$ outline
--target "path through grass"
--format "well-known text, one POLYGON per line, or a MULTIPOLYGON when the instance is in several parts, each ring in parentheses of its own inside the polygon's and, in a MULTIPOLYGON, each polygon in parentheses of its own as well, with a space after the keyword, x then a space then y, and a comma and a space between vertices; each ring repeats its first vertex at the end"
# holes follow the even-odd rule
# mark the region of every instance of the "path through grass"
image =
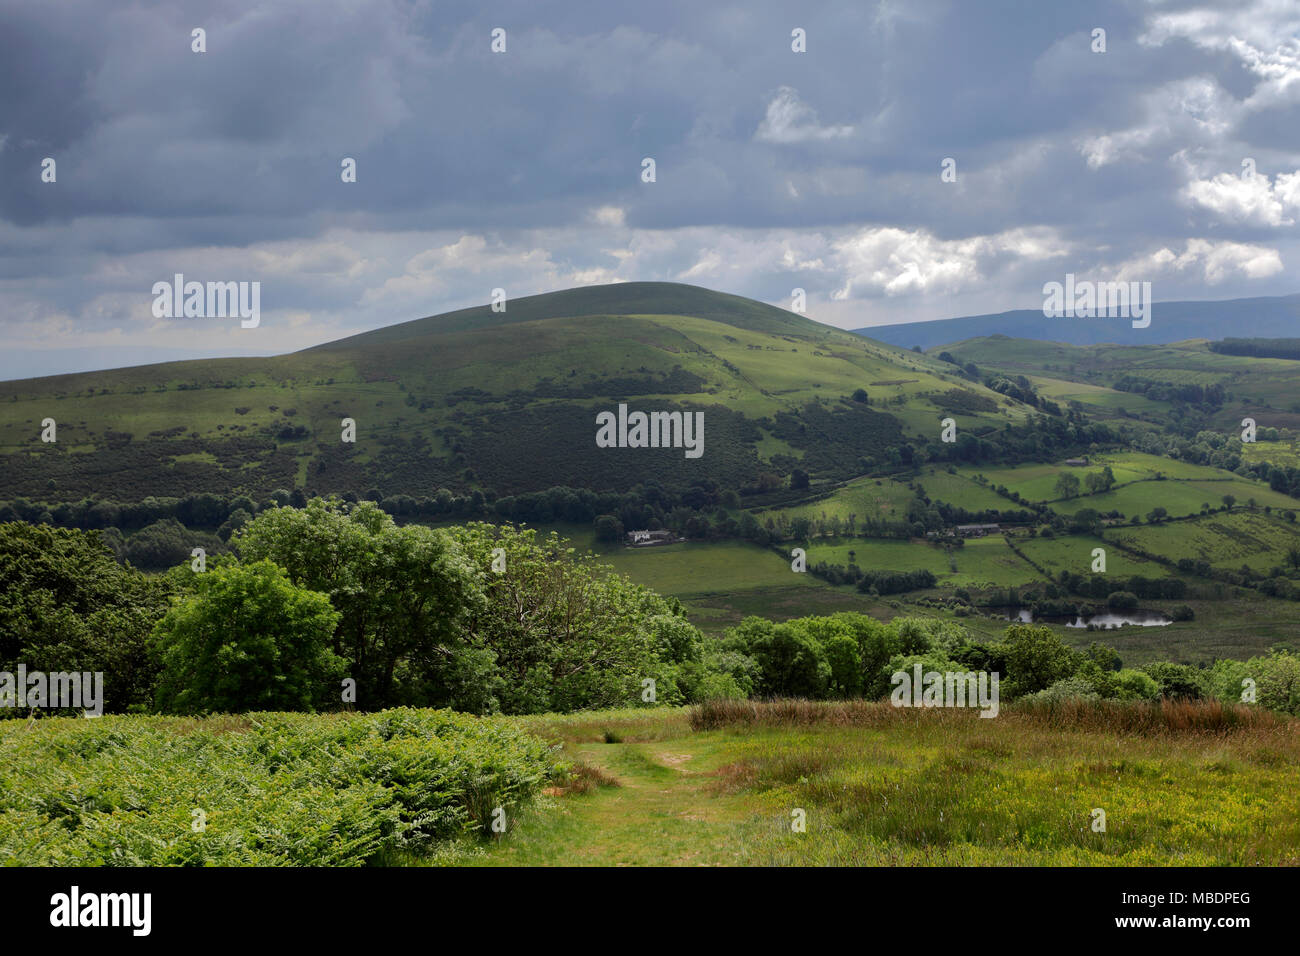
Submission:
POLYGON ((1300 865, 1300 796, 1295 785, 1300 752, 1295 721, 1267 721, 1258 725, 1209 731, 1152 731, 1105 720, 1057 726, 1010 711, 990 722, 965 712, 895 710, 886 705, 854 704, 842 712, 829 705, 809 705, 793 719, 768 713, 757 721, 692 730, 686 710, 633 711, 522 720, 534 732, 562 740, 568 758, 618 782, 580 792, 554 790, 515 820, 513 830, 494 843, 450 862, 496 865, 1300 865), (795 833, 790 825, 795 808, 805 812, 807 832, 795 833), (1106 831, 1093 830, 1094 810, 1106 811, 1106 831))

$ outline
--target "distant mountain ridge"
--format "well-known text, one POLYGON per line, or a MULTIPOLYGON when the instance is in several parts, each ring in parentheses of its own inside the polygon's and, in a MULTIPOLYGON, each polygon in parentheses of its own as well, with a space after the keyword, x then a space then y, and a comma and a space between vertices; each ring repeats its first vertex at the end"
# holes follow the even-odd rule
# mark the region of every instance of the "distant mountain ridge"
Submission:
POLYGON ((1300 335, 1300 293, 1286 296, 1245 298, 1217 301, 1178 301, 1154 303, 1150 327, 1136 330, 1126 318, 1047 318, 1040 310, 1016 310, 1000 313, 854 329, 857 334, 904 348, 919 346, 925 349, 993 335, 1077 345, 1113 344, 1130 345, 1165 344, 1194 339, 1218 340, 1227 337, 1295 337, 1300 335))
POLYGON ((877 342, 755 300, 678 283, 640 282, 584 287, 507 300, 502 311, 483 306, 403 322, 284 355, 190 360, 0 382, 0 468, 9 495, 61 500, 100 495, 122 502, 204 493, 265 497, 276 491, 432 496, 440 492, 508 497, 560 487, 622 492, 644 483, 707 496, 776 487, 797 469, 816 480, 847 480, 939 439, 939 422, 951 414, 973 435, 1005 435, 1007 426, 1025 423, 1036 409, 966 379, 948 363, 877 342), (702 454, 690 456, 638 437, 608 448, 597 441, 600 419, 625 407, 633 430, 636 416, 658 413, 668 421, 705 420, 702 454), (42 420, 57 421, 57 441, 42 440, 42 420))
POLYGON ((686 314, 754 331, 767 332, 805 332, 820 325, 788 311, 752 299, 680 283, 637 281, 575 288, 505 300, 503 309, 497 312, 489 305, 476 306, 387 326, 316 346, 302 351, 323 351, 392 343, 437 334, 472 331, 560 317, 575 318, 608 315, 667 315, 686 314))

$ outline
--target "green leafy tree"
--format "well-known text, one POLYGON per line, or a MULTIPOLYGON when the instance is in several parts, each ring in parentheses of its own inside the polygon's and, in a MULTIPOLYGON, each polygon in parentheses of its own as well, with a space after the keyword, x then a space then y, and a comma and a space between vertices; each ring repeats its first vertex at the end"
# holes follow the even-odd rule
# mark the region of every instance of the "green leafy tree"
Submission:
POLYGON ((829 639, 824 645, 824 652, 830 671, 830 689, 837 697, 853 697, 861 695, 864 684, 864 674, 861 653, 856 639, 851 634, 837 634, 829 639))
POLYGON ((1137 596, 1131 592, 1125 591, 1114 591, 1109 594, 1107 600, 1107 605, 1109 609, 1116 611, 1132 611, 1137 609, 1139 605, 1139 600, 1137 596))
POLYGON ((622 540, 624 536, 624 527, 621 521, 614 515, 599 515, 595 520, 594 524, 597 540, 606 543, 616 543, 622 540))
POLYGON ((630 705, 642 702, 645 679, 655 680, 656 703, 675 703, 683 700, 683 664, 701 659, 701 639, 697 631, 663 598, 566 547, 554 533, 542 538, 532 529, 474 523, 449 529, 459 549, 476 568, 490 569, 496 554, 504 563, 502 572, 487 571, 483 578, 484 599, 469 612, 464 625, 467 644, 488 653, 494 661, 494 694, 505 713, 532 713, 630 705))
POLYGON ((1003 640, 997 645, 997 651, 1006 664, 1007 672, 1002 678, 1003 692, 1009 699, 1046 689, 1057 682, 1073 675, 1080 663, 1078 656, 1048 626, 1028 624, 1014 624, 1005 629, 1003 640))
POLYGON ((1106 490, 1106 481, 1101 472, 1091 472, 1084 476, 1084 486, 1089 494, 1095 494, 1106 490))
POLYGON ((824 696, 830 677, 830 668, 820 643, 796 623, 775 624, 762 619, 750 618, 734 631, 746 641, 748 654, 753 657, 759 667, 759 684, 756 690, 761 696, 819 698, 824 696))
POLYGON ((30 670, 103 672, 104 709, 113 712, 147 709, 152 701, 157 669, 148 652, 148 637, 154 625, 166 611, 173 588, 166 579, 152 577, 118 564, 98 531, 89 532, 16 522, 0 524, 0 669, 13 673, 21 662, 30 670))
POLYGON ((153 632, 153 645, 161 666, 157 692, 158 708, 173 713, 232 712, 251 710, 310 710, 340 696, 339 678, 344 664, 329 648, 339 617, 326 595, 292 585, 282 568, 264 559, 244 566, 232 564, 219 565, 196 577, 194 592, 169 611, 153 632))
POLYGON ((1122 669, 1115 674, 1117 697, 1122 700, 1153 700, 1159 697, 1160 689, 1159 684, 1149 675, 1139 670, 1131 669, 1122 669))
POLYGON ((336 500, 313 499, 304 509, 277 508, 261 513, 232 536, 244 561, 270 560, 286 570, 294 585, 326 594, 340 616, 333 637, 333 652, 347 661, 348 675, 357 681, 357 706, 366 710, 398 705, 449 706, 476 712, 493 709, 493 700, 484 674, 491 671, 491 659, 467 644, 465 626, 468 616, 483 603, 481 583, 489 562, 474 567, 447 533, 418 525, 399 526, 371 501, 353 506, 336 500))
POLYGON ((1070 499, 1075 497, 1079 494, 1080 488, 1080 482, 1077 476, 1069 472, 1064 472, 1059 475, 1055 485, 1055 491, 1058 497, 1064 499, 1070 499))
POLYGON ((125 551, 126 558, 137 567, 153 570, 165 569, 189 560, 196 536, 175 518, 170 517, 155 522, 130 536, 127 540, 125 551))
POLYGON ((1183 665, 1166 662, 1155 662, 1140 668, 1158 683, 1160 696, 1171 698, 1199 699, 1206 695, 1206 676, 1196 669, 1188 665, 1183 665))

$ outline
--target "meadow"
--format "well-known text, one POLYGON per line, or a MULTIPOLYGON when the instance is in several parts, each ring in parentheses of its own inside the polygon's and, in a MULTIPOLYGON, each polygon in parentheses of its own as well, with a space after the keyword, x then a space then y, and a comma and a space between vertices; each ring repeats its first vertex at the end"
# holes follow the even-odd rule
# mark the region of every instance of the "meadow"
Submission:
MULTIPOLYGON (((1106 550, 1106 574, 1123 577, 1140 576, 1151 578, 1167 577, 1175 574, 1162 564, 1126 553, 1108 545, 1106 540, 1092 535, 1073 535, 1050 538, 1042 537, 1017 540, 1016 545, 1029 559, 1055 576, 1067 570, 1076 574, 1088 574, 1094 561, 1093 552, 1097 547, 1106 550)), ((1117 533, 1108 531, 1108 535, 1117 533)))
POLYGON ((1185 521, 1135 527, 1118 526, 1107 531, 1107 536, 1146 552, 1166 556, 1172 560, 1187 558, 1206 561, 1215 568, 1237 569, 1245 565, 1259 572, 1285 563, 1289 551, 1297 546, 1296 524, 1276 514, 1237 510, 1230 514, 1217 514, 1185 521))
POLYGON ((1107 492, 1051 502, 1053 510, 1063 514, 1073 514, 1087 507, 1105 513, 1114 510, 1129 518, 1136 516, 1145 519, 1155 507, 1164 507, 1171 518, 1200 514, 1204 508, 1217 509, 1223 506, 1222 497, 1232 495, 1237 506, 1246 505, 1252 498, 1259 507, 1269 506, 1275 509, 1292 510, 1300 508, 1300 502, 1261 483, 1240 479, 1188 480, 1142 481, 1107 492))
POLYGON ((1121 410, 1130 414, 1157 415, 1168 414, 1171 403, 1149 399, 1144 396, 1098 385, 1030 375, 1029 380, 1042 395, 1063 405, 1074 402, 1084 406, 1090 413, 1104 417, 1116 417, 1121 410))
POLYGON ((960 710, 911 710, 851 701, 843 704, 743 703, 691 710, 628 711, 519 719, 530 730, 559 742, 586 782, 580 789, 553 789, 521 816, 515 829, 489 846, 468 846, 443 861, 477 865, 1088 865, 1235 866, 1300 864, 1300 805, 1292 770, 1300 754, 1294 721, 1216 722, 1216 708, 1111 708, 1046 711, 1010 708, 991 721, 960 710), (1094 830, 1097 809, 1105 811, 1105 831, 1094 830), (792 828, 801 809, 805 832, 792 828))
POLYGON ((790 560, 771 550, 740 542, 694 542, 638 548, 623 548, 604 552, 599 559, 631 579, 660 593, 688 600, 694 597, 772 587, 813 588, 820 584, 810 575, 791 571, 790 560))
POLYGON ((34 865, 1048 865, 1276 866, 1300 864, 1300 800, 1292 771, 1300 756, 1296 720, 1210 702, 1008 705, 991 721, 961 709, 897 709, 886 703, 777 701, 481 718, 418 709, 324 716, 257 714, 190 719, 137 716, 0 722, 0 863, 34 865))
POLYGON ((899 519, 905 516, 906 506, 915 495, 904 483, 885 478, 862 477, 845 482, 827 491, 811 489, 816 499, 782 508, 757 511, 754 516, 762 523, 783 514, 792 519, 801 517, 811 519, 837 517, 846 523, 852 514, 859 522, 868 517, 899 519))

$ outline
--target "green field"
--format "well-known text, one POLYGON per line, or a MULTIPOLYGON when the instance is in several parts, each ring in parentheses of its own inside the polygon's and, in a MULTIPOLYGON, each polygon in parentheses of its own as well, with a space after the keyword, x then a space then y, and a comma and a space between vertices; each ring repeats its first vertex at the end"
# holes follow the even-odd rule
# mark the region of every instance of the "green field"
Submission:
POLYGON ((1171 518, 1199 514, 1207 504, 1212 509, 1222 507, 1224 495, 1233 495, 1238 506, 1245 505, 1253 498, 1260 508, 1267 506, 1282 510, 1300 508, 1299 502, 1260 483, 1238 478, 1224 480, 1204 481, 1146 481, 1124 486, 1108 492, 1052 502, 1053 510, 1065 514, 1073 514, 1084 508, 1091 508, 1103 513, 1115 510, 1127 517, 1138 516, 1145 519, 1154 507, 1164 507, 1171 518))
POLYGON ((1300 547, 1300 533, 1295 522, 1289 522, 1279 516, 1238 510, 1229 515, 1223 514, 1156 526, 1114 528, 1106 535, 1149 552, 1166 556, 1173 560, 1188 558, 1207 561, 1214 567, 1236 569, 1246 565, 1259 572, 1284 564, 1289 549, 1300 547))
POLYGON ((1087 534, 1050 538, 1039 537, 1018 540, 1017 545, 1029 558, 1055 576, 1066 570, 1076 574, 1089 575, 1093 562, 1093 549, 1102 548, 1106 550, 1106 574, 1122 577, 1139 576, 1154 578, 1170 576, 1171 572, 1159 563, 1128 555, 1099 538, 1087 534))
POLYGON ((1230 355, 1211 352, 1205 339, 1146 346, 1103 344, 1084 347, 991 335, 942 347, 964 363, 973 361, 982 369, 996 370, 1008 375, 1024 375, 1038 384, 1043 395, 1058 401, 1073 399, 1082 402, 1087 410, 1103 417, 1122 407, 1131 414, 1141 414, 1156 422, 1166 421, 1173 407, 1168 403, 1150 400, 1141 394, 1110 388, 1125 376, 1151 382, 1179 385, 1220 385, 1231 397, 1213 416, 1213 426, 1231 434, 1244 416, 1254 417, 1262 426, 1300 428, 1300 362, 1285 359, 1230 355))
POLYGON ((1142 395, 1121 391, 1103 386, 1032 375, 1027 377, 1040 394, 1062 405, 1077 401, 1091 413, 1104 417, 1118 417, 1117 413, 1122 410, 1130 414, 1160 415, 1167 414, 1171 403, 1148 399, 1142 395))
POLYGON ((566 754, 598 784, 578 792, 557 789, 521 815, 513 831, 489 847, 469 847, 446 861, 482 865, 1288 865, 1300 864, 1300 798, 1290 769, 1299 757, 1296 735, 1245 731, 1235 734, 1116 734, 1084 725, 1053 727, 1012 711, 991 722, 966 712, 897 710, 886 705, 812 705, 798 724, 782 720, 776 708, 754 707, 757 721, 694 731, 684 710, 526 718, 523 725, 563 744, 566 754), (1106 830, 1093 832, 1090 815, 1097 806, 1106 811, 1106 830), (804 833, 792 829, 795 809, 803 810, 804 833))
POLYGON ((1239 444, 1239 450, 1244 460, 1251 463, 1266 462, 1276 466, 1300 468, 1300 452, 1295 441, 1285 441, 1269 442, 1258 441, 1239 444))
POLYGON ((809 575, 793 572, 789 560, 770 550, 739 542, 692 542, 640 548, 623 548, 602 553, 601 560, 632 579, 662 594, 683 598, 775 587, 816 587, 821 583, 809 575))
POLYGON ((930 470, 919 476, 918 482, 932 501, 941 502, 970 511, 1005 510, 1016 506, 986 487, 979 485, 961 472, 951 474, 944 470, 930 470))
POLYGON ((1225 489, 1224 493, 1234 493, 1245 488, 1262 501, 1261 495, 1270 491, 1263 483, 1247 481, 1223 470, 1135 452, 1127 452, 1093 456, 1087 466, 1068 466, 1061 462, 1043 464, 1037 463, 1005 468, 966 466, 958 470, 963 477, 971 478, 982 475, 990 486, 1001 485, 1030 501, 1047 502, 1060 500, 1056 482, 1062 473, 1072 474, 1082 482, 1088 474, 1099 473, 1108 465, 1117 482, 1111 492, 1098 495, 1082 495, 1065 503, 1085 502, 1072 510, 1084 507, 1100 507, 1089 503, 1120 492, 1124 486, 1154 480, 1158 478, 1205 482, 1220 480, 1238 482, 1234 489, 1225 489))
POLYGON ((805 503, 755 512, 755 516, 761 523, 782 513, 792 519, 800 517, 811 519, 837 517, 846 522, 852 514, 860 521, 866 517, 902 519, 905 515, 907 505, 915 495, 905 484, 888 478, 880 479, 863 477, 846 482, 827 495, 805 503))

